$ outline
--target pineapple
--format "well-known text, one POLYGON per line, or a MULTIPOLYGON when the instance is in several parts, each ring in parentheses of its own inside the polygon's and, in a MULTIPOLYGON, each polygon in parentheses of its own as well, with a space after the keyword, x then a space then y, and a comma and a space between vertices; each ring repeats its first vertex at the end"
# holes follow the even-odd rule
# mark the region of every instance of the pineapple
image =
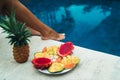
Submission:
POLYGON ((0 27, 3 28, 4 32, 8 34, 8 36, 6 38, 10 39, 9 43, 11 44, 9 45, 13 45, 13 53, 14 59, 17 61, 15 62, 21 63, 26 62, 28 60, 29 54, 29 46, 28 41, 30 41, 29 39, 30 35, 31 37, 29 29, 25 26, 25 23, 22 23, 16 20, 15 15, 15 10, 12 11, 10 16, 6 16, 1 19, 2 22, 0 23, 0 27))

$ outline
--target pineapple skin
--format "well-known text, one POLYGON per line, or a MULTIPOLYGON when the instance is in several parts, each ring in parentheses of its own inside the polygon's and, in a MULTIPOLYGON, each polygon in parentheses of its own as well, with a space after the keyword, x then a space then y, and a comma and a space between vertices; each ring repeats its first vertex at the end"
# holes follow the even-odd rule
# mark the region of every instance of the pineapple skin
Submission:
POLYGON ((16 62, 21 63, 23 63, 27 61, 29 57, 29 51, 30 53, 29 49, 29 45, 25 45, 21 46, 13 46, 13 52, 14 60, 15 58, 16 62))

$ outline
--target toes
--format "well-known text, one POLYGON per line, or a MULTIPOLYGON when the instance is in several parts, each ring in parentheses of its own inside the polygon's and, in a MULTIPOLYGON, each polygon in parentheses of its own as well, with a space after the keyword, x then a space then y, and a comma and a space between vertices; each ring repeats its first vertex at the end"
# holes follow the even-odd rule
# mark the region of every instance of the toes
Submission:
POLYGON ((59 38, 58 36, 57 40, 61 40, 65 39, 65 34, 59 34, 59 38))
POLYGON ((44 40, 49 40, 47 39, 56 40, 61 40, 65 39, 65 34, 58 34, 58 36, 56 37, 52 36, 51 38, 50 36, 48 37, 41 36, 41 39, 44 40))

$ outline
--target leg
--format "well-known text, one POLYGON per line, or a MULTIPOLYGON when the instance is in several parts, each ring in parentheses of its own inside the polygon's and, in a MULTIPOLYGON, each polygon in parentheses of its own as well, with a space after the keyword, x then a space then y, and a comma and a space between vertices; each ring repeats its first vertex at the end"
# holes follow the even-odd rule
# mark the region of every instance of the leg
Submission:
POLYGON ((42 39, 46 39, 61 40, 65 38, 66 37, 62 34, 59 34, 52 29, 48 26, 43 23, 34 16, 28 9, 17 0, 8 0, 5 5, 6 7, 7 12, 10 14, 10 13, 13 7, 14 8, 16 9, 16 17, 19 21, 24 22, 25 22, 27 26, 28 26, 34 30, 38 31, 41 35, 42 39))
POLYGON ((41 36, 40 32, 37 31, 29 27, 28 27, 30 31, 32 36, 41 36))

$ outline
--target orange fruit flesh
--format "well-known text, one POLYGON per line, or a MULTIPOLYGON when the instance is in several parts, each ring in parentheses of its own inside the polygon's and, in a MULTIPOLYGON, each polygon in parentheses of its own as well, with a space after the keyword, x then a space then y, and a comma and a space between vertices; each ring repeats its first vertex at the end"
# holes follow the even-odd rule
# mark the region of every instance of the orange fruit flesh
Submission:
POLYGON ((70 69, 75 67, 75 64, 74 63, 70 63, 70 64, 65 65, 65 69, 70 69))

